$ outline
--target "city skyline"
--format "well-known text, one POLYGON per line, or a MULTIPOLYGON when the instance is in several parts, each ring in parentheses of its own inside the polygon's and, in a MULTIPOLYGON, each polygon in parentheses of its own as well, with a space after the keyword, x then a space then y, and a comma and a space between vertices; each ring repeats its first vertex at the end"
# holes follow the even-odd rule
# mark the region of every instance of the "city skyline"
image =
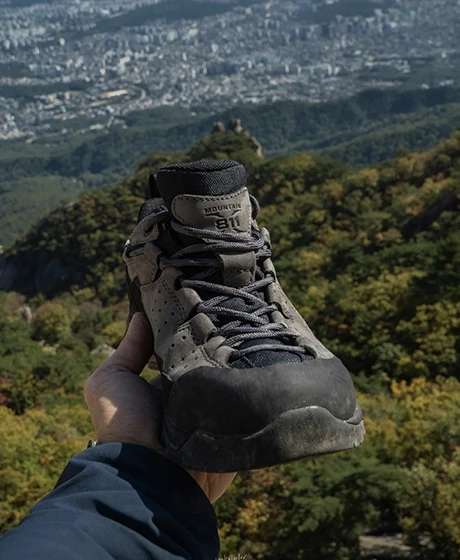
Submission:
POLYGON ((350 17, 336 16, 321 22, 309 16, 308 9, 323 9, 324 1, 293 0, 247 1, 224 6, 213 1, 215 14, 197 19, 180 19, 181 12, 139 24, 139 16, 166 5, 142 0, 58 0, 47 4, 25 1, 21 8, 3 0, 0 4, 0 139, 33 138, 84 119, 84 127, 92 127, 90 121, 103 122, 105 126, 123 123, 123 118, 131 112, 165 106, 204 107, 211 112, 241 104, 258 104, 284 100, 325 101, 349 96, 369 87, 398 87, 409 79, 421 87, 453 83, 460 47, 457 30, 460 23, 460 4, 455 0, 381 0, 368 15, 350 17))

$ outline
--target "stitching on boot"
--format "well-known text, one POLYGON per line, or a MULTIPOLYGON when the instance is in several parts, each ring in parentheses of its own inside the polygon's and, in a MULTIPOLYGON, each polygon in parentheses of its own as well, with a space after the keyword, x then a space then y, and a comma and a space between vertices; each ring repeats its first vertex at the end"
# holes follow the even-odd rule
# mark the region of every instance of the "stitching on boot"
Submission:
POLYGON ((174 199, 172 206, 172 210, 174 215, 181 221, 185 221, 185 217, 177 212, 177 204, 182 201, 189 202, 216 202, 227 201, 238 197, 242 195, 244 190, 248 190, 245 187, 238 192, 231 195, 224 195, 220 197, 202 197, 198 195, 194 196, 179 196, 174 199))

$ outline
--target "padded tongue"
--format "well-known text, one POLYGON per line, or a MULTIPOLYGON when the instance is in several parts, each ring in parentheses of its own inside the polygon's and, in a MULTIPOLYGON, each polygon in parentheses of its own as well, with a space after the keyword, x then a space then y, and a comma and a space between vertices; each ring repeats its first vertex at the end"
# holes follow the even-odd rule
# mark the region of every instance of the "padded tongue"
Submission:
POLYGON ((242 165, 234 161, 226 160, 212 161, 212 160, 173 165, 161 169, 156 176, 156 182, 159 193, 176 219, 185 225, 227 233, 250 233, 252 208, 246 185, 246 170, 242 165))

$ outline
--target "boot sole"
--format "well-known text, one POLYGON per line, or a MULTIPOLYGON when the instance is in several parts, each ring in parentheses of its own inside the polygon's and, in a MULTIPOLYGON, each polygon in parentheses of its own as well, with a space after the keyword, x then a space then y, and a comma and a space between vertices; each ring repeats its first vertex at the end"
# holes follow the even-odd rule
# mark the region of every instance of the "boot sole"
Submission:
POLYGON ((194 431, 181 446, 174 445, 174 441, 184 441, 183 431, 176 428, 166 417, 162 432, 167 458, 189 469, 219 473, 233 472, 263 468, 306 458, 310 458, 346 450, 359 446, 364 439, 365 429, 361 411, 358 404, 353 417, 346 421, 335 418, 327 409, 319 407, 307 407, 284 412, 260 431, 248 435, 218 436, 199 430, 194 431))

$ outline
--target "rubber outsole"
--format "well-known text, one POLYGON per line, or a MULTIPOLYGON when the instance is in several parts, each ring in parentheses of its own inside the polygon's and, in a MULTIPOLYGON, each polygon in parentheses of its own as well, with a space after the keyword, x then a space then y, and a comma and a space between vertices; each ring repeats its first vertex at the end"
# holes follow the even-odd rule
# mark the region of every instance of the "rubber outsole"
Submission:
POLYGON ((207 472, 223 473, 257 469, 351 449, 360 445, 364 439, 365 431, 361 410, 357 404, 353 417, 346 421, 335 418, 328 410, 320 407, 307 407, 284 412, 261 430, 250 435, 218 436, 197 430, 180 446, 175 445, 174 441, 183 441, 183 433, 174 438, 174 432, 178 431, 166 417, 163 426, 163 442, 166 448, 166 457, 187 468, 207 472))

